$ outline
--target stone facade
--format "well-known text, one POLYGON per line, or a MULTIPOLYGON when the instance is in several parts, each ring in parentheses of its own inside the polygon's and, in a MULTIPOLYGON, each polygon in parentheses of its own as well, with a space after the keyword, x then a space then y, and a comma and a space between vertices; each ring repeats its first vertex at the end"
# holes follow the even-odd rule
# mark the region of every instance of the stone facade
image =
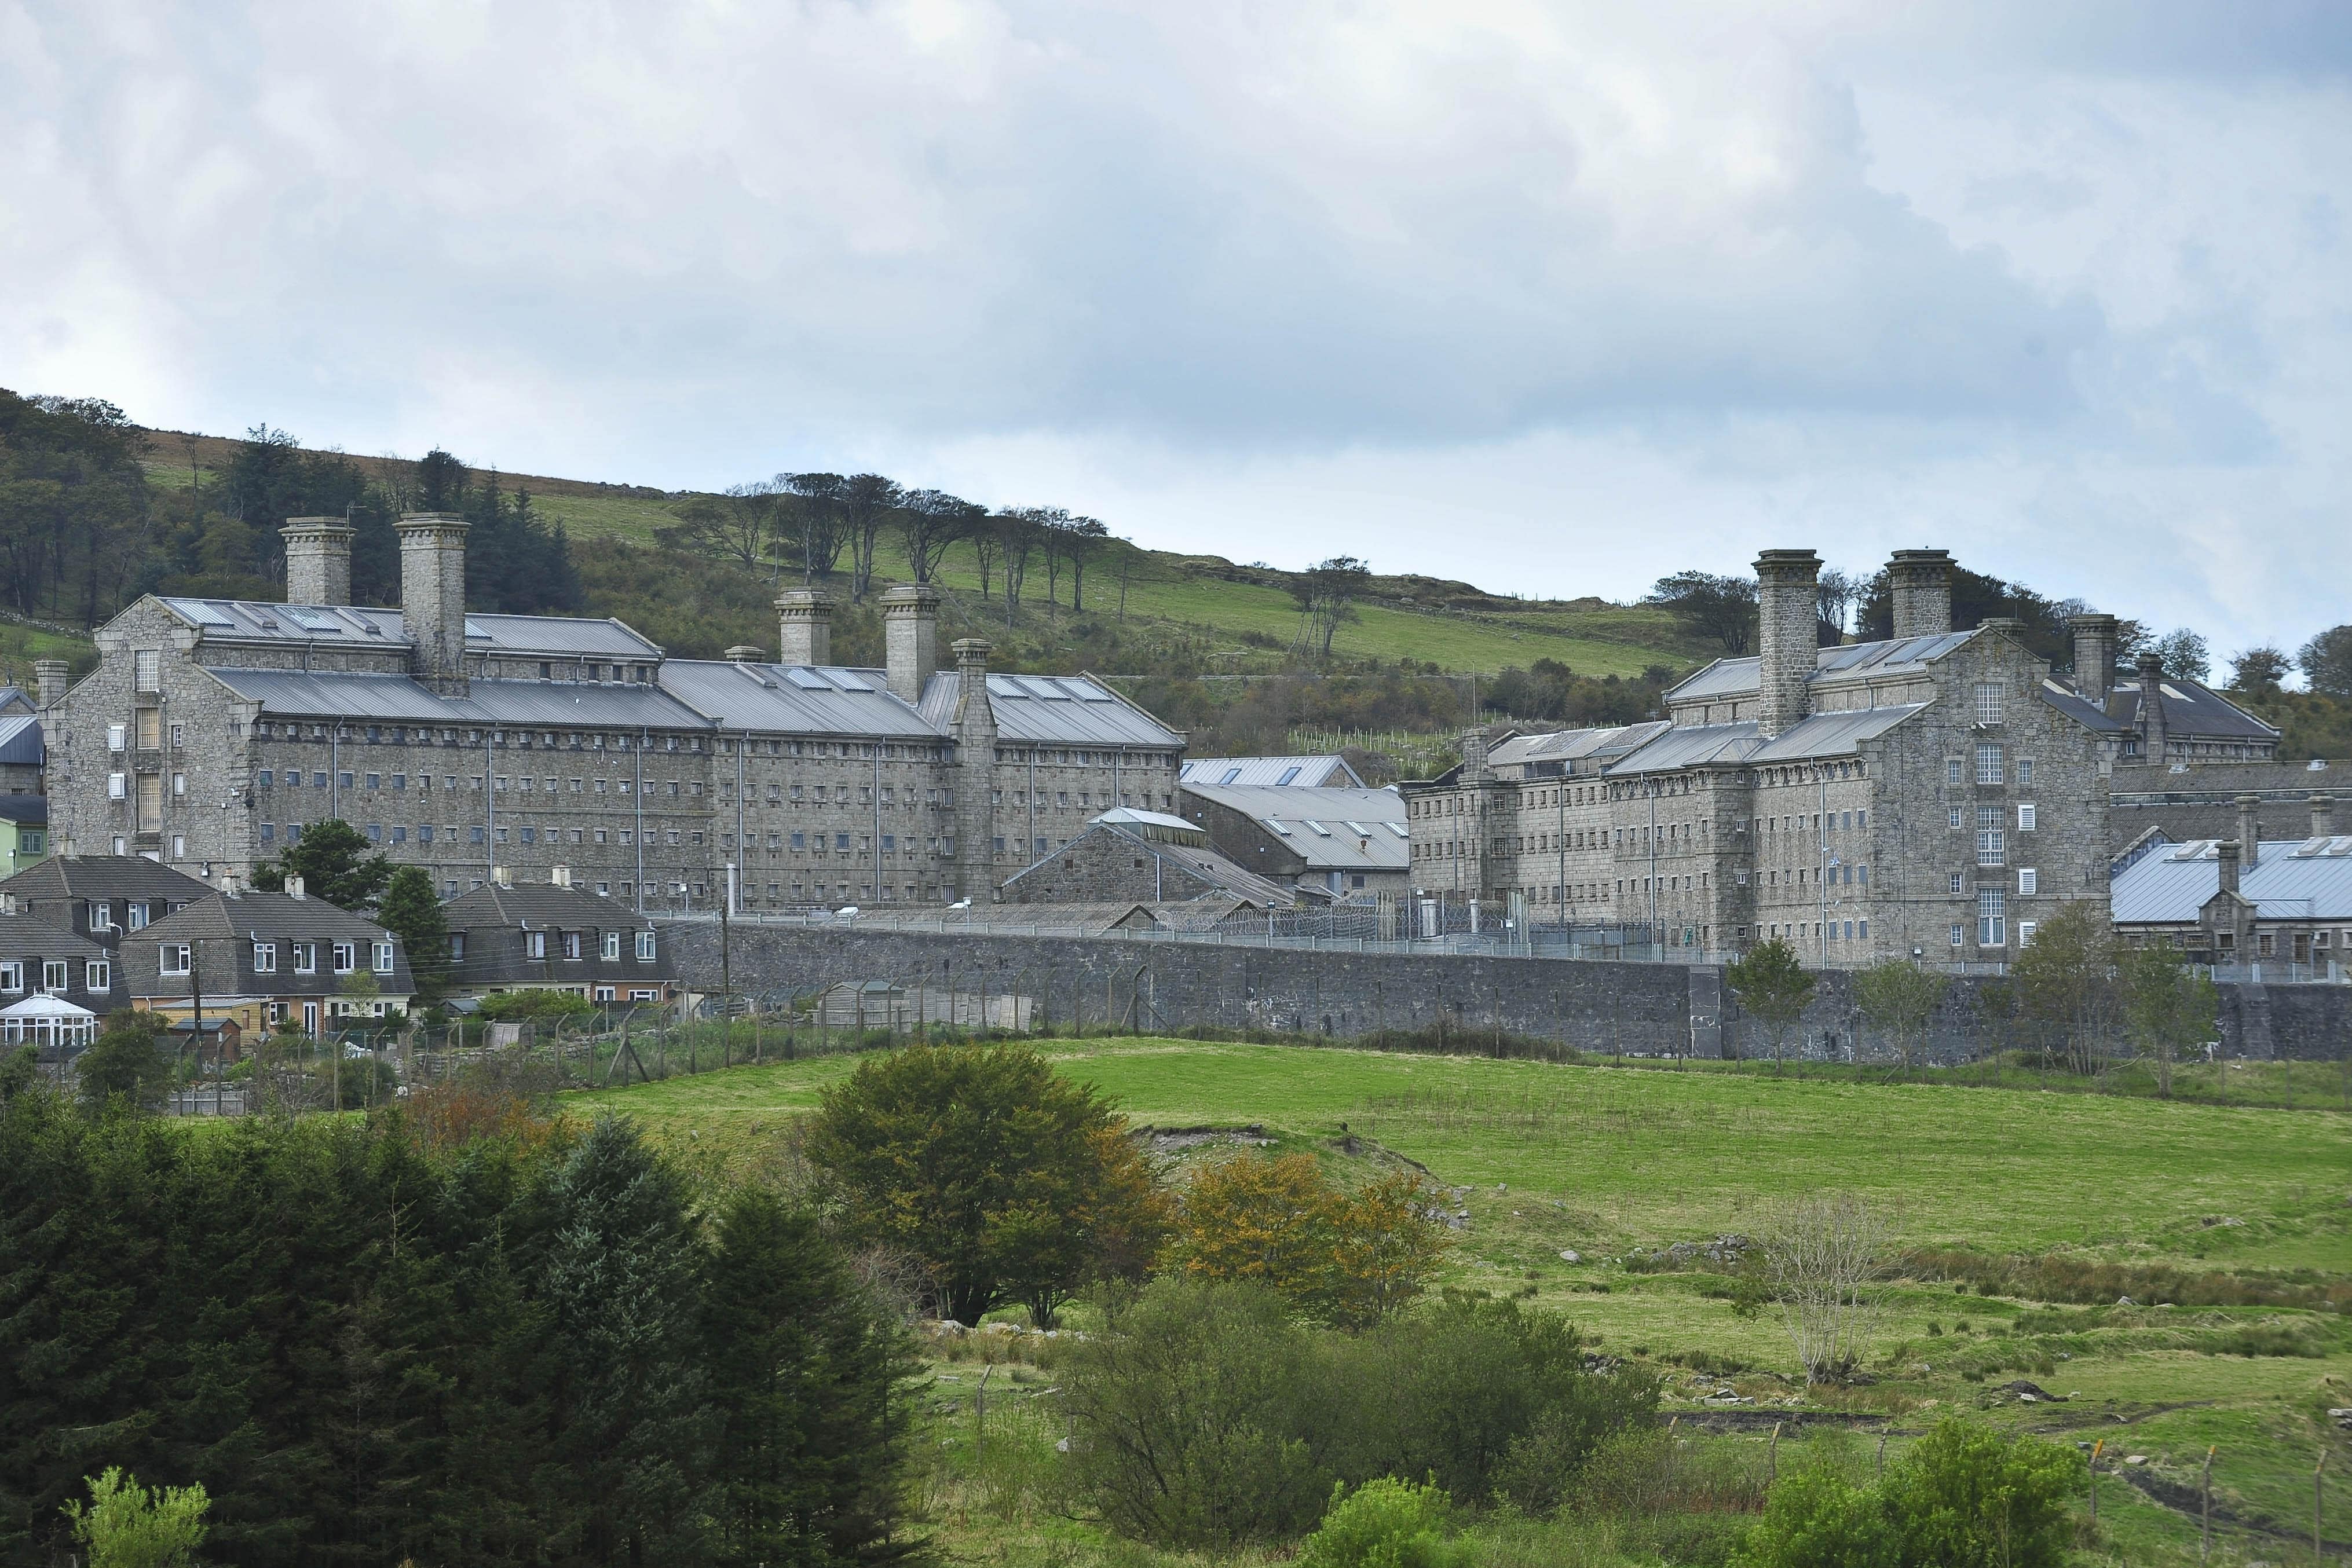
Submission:
POLYGON ((1444 779, 1404 787, 1413 821, 1416 892, 1479 898, 1543 924, 1650 925, 1668 947, 1726 955, 1779 936, 1817 967, 1855 967, 1892 956, 1980 965, 2006 962, 2038 923, 2068 901, 2104 897, 2110 832, 2105 800, 2118 743, 2050 699, 2051 674, 2006 622, 1953 633, 1947 576, 1940 616, 1921 586, 1941 552, 1908 552, 1904 614, 1913 636, 1884 643, 1817 649, 1811 552, 1770 550, 1759 559, 1762 633, 1759 658, 1718 661, 1668 694, 1669 722, 1570 738, 1497 767, 1480 736, 1465 737, 1465 762, 1444 779))
MULTIPOLYGON (((985 642, 958 644, 956 670, 934 671, 936 591, 915 587, 886 594, 890 669, 675 660, 624 625, 607 621, 463 613, 465 523, 451 517, 416 514, 401 520, 403 603, 398 610, 144 597, 100 629, 98 670, 47 702, 54 840, 79 853, 146 855, 219 886, 240 884, 312 822, 351 821, 397 862, 425 867, 447 896, 507 875, 541 882, 566 867, 576 885, 649 909, 706 908, 732 891, 739 908, 989 899, 1003 878, 1077 836, 1095 815, 1119 804, 1172 810, 1182 738, 1095 681, 989 674, 985 642)), ((779 644, 820 658, 829 650, 829 601, 797 589, 779 600, 779 644)), ((289 526, 308 586, 333 587, 342 535, 310 519, 289 526)))

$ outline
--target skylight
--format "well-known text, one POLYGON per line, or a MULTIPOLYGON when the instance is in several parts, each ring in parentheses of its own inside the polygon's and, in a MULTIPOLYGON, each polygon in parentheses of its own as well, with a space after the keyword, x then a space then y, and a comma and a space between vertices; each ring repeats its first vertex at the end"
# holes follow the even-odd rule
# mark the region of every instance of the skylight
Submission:
POLYGON ((1223 785, 1232 785, 1239 777, 1243 768, 1234 767, 1228 769, 1219 782, 1223 785))
POLYGON ((1303 769, 1297 766, 1293 766, 1286 768, 1277 779, 1277 786, 1288 786, 1295 780, 1303 769))

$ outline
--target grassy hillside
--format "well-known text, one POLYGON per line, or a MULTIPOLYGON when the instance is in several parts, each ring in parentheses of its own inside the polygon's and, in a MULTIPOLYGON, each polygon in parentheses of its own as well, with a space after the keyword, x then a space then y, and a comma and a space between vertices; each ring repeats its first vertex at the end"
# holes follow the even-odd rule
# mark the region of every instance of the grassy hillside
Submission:
MULTIPOLYGON (((2172 1307, 2138 1282, 2141 1304, 2052 1303, 1958 1284, 1932 1266, 1881 1288, 1868 1383, 1839 1391, 1807 1390, 1776 1314, 1735 1312, 1731 1280, 1704 1263, 1658 1270, 1624 1262, 1675 1242, 1757 1230, 1781 1195, 1842 1188, 1860 1192, 1892 1216, 1902 1245, 1988 1259, 2098 1260, 2153 1280, 2152 1265, 2210 1281, 2293 1283, 2309 1292, 2352 1284, 2352 1117, 2336 1111, 2284 1112, 1944 1085, 1828 1082, 1277 1046, 1122 1040, 1045 1042, 1065 1074, 1100 1085, 1138 1122, 1174 1127, 1262 1125, 1280 1148, 1310 1151, 1343 1173, 1410 1158, 1453 1189, 1471 1218, 1446 1270, 1451 1283, 1562 1308, 1608 1351, 1650 1364, 1667 1379, 1667 1407, 1693 1424, 1716 1424, 1727 1397, 1748 1404, 1750 1424, 1700 1443, 1763 1444, 1774 1420, 1805 1415, 1889 1432, 1896 1452, 1946 1408, 1976 1409, 2002 1424, 2111 1447, 2093 1563, 2196 1562, 2198 1525, 2179 1501, 2215 1445, 2216 1562, 2308 1561, 2313 1455, 2336 1447, 2326 1485, 2331 1537, 2352 1532, 2352 1465, 2325 1411, 2352 1403, 2352 1333, 2335 1312, 2300 1307, 2172 1307), (2054 1397, 2028 1404, 2005 1385, 2021 1376, 2054 1397), (1342 1123, 1366 1145, 1351 1158, 1336 1142, 1342 1123)), ((836 1056, 573 1096, 578 1107, 640 1116, 673 1146, 752 1163, 856 1061, 836 1056)), ((960 1560, 1173 1565, 1055 1521, 959 1506, 942 1481, 943 1532, 960 1560)), ((1563 1543, 1549 1535, 1519 1551, 1507 1524, 1480 1537, 1489 1563, 1560 1562, 1563 1543)), ((950 1368, 941 1368, 940 1419, 969 1422, 950 1368)))
MULTIPOLYGON (((1583 674, 1632 676, 1653 665, 1684 669, 1711 655, 1663 612, 1586 599, 1566 601, 1521 601, 1490 595, 1468 584, 1421 578, 1379 577, 1356 622, 1341 627, 1332 652, 1343 660, 1417 661, 1452 672, 1489 672, 1549 657, 1583 674)), ((1241 671, 1289 646, 1298 631, 1299 614, 1287 589, 1294 574, 1223 560, 1113 544, 1087 570, 1087 611, 1097 618, 1118 616, 1120 578, 1126 576, 1124 623, 1146 642, 1155 631, 1204 638, 1241 671)), ((502 483, 531 491, 550 518, 561 518, 576 544, 652 544, 656 531, 677 522, 675 507, 691 497, 637 486, 509 473, 502 483)), ((150 432, 146 466, 153 485, 175 488, 210 480, 228 459, 235 444, 223 438, 150 432)), ((943 565, 941 586, 976 599, 980 581, 971 551, 957 546, 943 565)), ((886 580, 910 576, 895 539, 886 537, 877 565, 886 580)), ((1030 594, 1040 615, 1054 616, 1045 604, 1043 565, 1034 570, 1030 594)))

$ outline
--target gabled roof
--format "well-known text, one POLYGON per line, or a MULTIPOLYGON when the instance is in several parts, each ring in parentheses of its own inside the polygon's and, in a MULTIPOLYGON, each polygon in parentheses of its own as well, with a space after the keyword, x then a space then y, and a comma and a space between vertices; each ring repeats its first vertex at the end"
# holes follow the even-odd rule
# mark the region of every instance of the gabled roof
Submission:
POLYGON ((1402 799, 1393 789, 1258 787, 1186 784, 1182 793, 1241 813, 1276 836, 1315 870, 1404 870, 1410 863, 1409 827, 1402 799))
POLYGON ((29 714, 37 711, 37 705, 32 696, 22 689, 13 685, 0 685, 0 713, 21 712, 29 714))
MULTIPOLYGON (((1164 748, 1181 747, 1181 738, 1150 715, 1089 677, 997 674, 986 676, 991 706, 1000 738, 1015 743, 1164 748)), ((950 733, 961 692, 960 672, 935 673, 924 690, 919 711, 943 734, 950 733)))
MULTIPOLYGON (((2247 742, 2276 741, 2282 733, 2206 685, 2186 678, 2167 676, 2159 683, 2167 736, 2247 742)), ((2142 695, 2136 680, 2110 691, 2105 712, 2120 728, 2137 728, 2142 695)))
POLYGON ((420 724, 626 729, 709 730, 713 722, 654 685, 474 678, 465 697, 444 697, 405 674, 209 667, 205 671, 239 697, 262 704, 263 712, 275 716, 420 724))
MULTIPOLYGON (((396 608, 307 605, 160 595, 155 601, 210 640, 251 643, 320 643, 357 647, 405 648, 409 642, 402 612, 396 608)), ((471 612, 465 617, 467 650, 526 656, 530 654, 577 655, 627 661, 659 659, 661 649, 616 620, 577 617, 530 616, 471 612)))
MULTIPOLYGON (((1818 651, 1814 681, 1888 677, 1915 674, 1937 662, 1980 633, 1982 629, 1822 648, 1818 651)), ((1756 655, 1716 661, 1664 694, 1671 704, 1754 695, 1759 691, 1760 659, 1756 655)))
POLYGON ((1670 728, 1670 720, 1651 720, 1622 726, 1587 727, 1533 734, 1514 734, 1490 747, 1486 756, 1489 766, 1497 769, 1508 767, 1537 768, 1591 759, 1604 763, 1632 752, 1670 728))
MULTIPOLYGON (((1234 895, 1258 907, 1293 905, 1300 900, 1301 890, 1282 886, 1243 867, 1213 850, 1148 839, 1120 824, 1098 819, 1083 832, 1061 849, 1041 858, 1004 881, 1008 889, 1024 878, 1049 869, 1053 862, 1073 852, 1091 839, 1101 838, 1129 844, 1184 869, 1215 893, 1234 895)), ((1195 824, 1179 821, 1181 826, 1192 832, 1200 831, 1195 824)))
POLYGON ((1302 754, 1285 756, 1186 759, 1180 771, 1180 782, 1189 786, 1201 784, 1251 788, 1363 788, 1363 780, 1342 758, 1331 755, 1302 754))
POLYGON ((141 856, 52 855, 0 883, 0 890, 26 901, 67 899, 192 901, 210 896, 216 891, 209 884, 141 856))
POLYGON ((289 894, 251 890, 231 896, 214 892, 129 936, 142 942, 189 941, 200 938, 241 937, 255 932, 267 938, 382 940, 391 935, 370 920, 314 896, 296 897, 289 894))
POLYGON ((1923 710, 1926 705, 1913 704, 1811 714, 1770 740, 1759 738, 1755 720, 1712 726, 1677 726, 1605 771, 1610 777, 1670 771, 1712 762, 1765 765, 1854 755, 1862 742, 1875 738, 1923 710))
MULTIPOLYGON (((2254 905, 2259 918, 2280 920, 2352 920, 2352 834, 2333 838, 2262 842, 2257 863, 2241 872, 2240 893, 2254 905)), ((2111 917, 2116 924, 2190 924, 2221 889, 2217 842, 2205 839, 2147 852, 2116 874, 2111 883, 2111 917)))
POLYGON ((452 931, 497 926, 585 929, 651 928, 655 923, 616 900, 577 887, 565 887, 551 883, 525 883, 504 886, 491 883, 444 902, 445 922, 452 931))
POLYGON ((28 712, 0 709, 0 765, 40 766, 45 758, 45 737, 37 716, 28 712))
POLYGON ((838 666, 808 667, 751 663, 671 660, 661 668, 661 685, 683 702, 729 729, 784 734, 838 735, 884 738, 945 739, 943 731, 888 690, 885 672, 838 666))

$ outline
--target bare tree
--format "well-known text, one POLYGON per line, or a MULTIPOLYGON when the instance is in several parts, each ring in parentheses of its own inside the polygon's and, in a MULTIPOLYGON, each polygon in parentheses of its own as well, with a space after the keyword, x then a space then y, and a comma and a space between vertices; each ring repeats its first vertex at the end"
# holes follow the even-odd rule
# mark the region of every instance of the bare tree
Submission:
POLYGON ((1761 1241, 1765 1271, 1809 1383, 1818 1385, 1844 1381, 1861 1366, 1875 1312, 1875 1303, 1864 1293, 1886 1270, 1892 1233, 1883 1218, 1854 1194, 1811 1194, 1782 1204, 1761 1241))
POLYGON ((1083 571, 1092 553, 1109 538, 1107 527, 1097 519, 1081 516, 1071 519, 1060 529, 1059 545, 1070 564, 1073 588, 1072 608, 1075 612, 1083 611, 1083 571))
POLYGON ((1039 538, 1052 514, 1045 508, 1013 508, 998 513, 992 521, 999 540, 1008 627, 1018 608, 1029 565, 1039 538))
POLYGON ((841 492, 841 514, 852 556, 852 598, 861 602, 870 590, 874 575, 876 547, 884 520, 901 503, 900 486, 886 477, 869 473, 854 476, 844 482, 841 492))
POLYGON ((906 553, 916 583, 928 583, 948 548, 972 529, 985 514, 982 508, 952 495, 926 488, 905 493, 898 514, 906 553))
POLYGON ((988 517, 976 521, 967 537, 972 548, 980 580, 980 591, 982 601, 990 595, 993 570, 1002 549, 1002 539, 993 517, 988 517))
POLYGON ((835 473, 814 472, 777 476, 779 481, 793 497, 789 526, 798 532, 805 582, 835 570, 846 537, 843 520, 843 494, 846 481, 835 473))

